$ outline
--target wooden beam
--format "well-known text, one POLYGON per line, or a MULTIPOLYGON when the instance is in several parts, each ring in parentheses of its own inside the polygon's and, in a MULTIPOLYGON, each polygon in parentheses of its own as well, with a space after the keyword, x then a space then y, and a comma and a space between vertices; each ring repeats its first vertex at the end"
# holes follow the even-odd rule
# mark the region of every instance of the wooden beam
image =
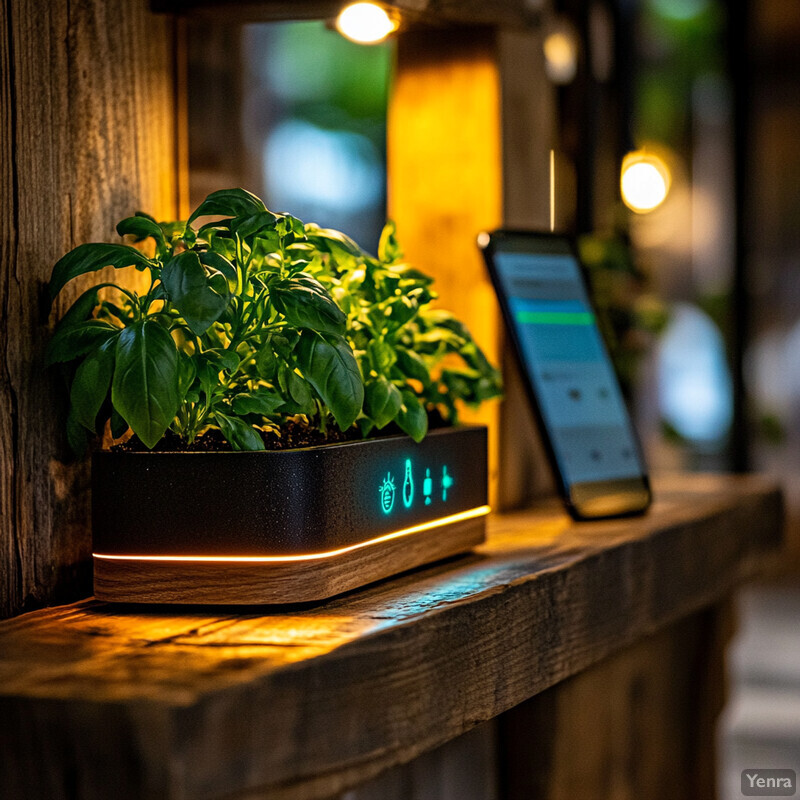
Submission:
MULTIPOLYGON (((496 32, 482 27, 441 31, 412 31, 399 37, 396 72, 392 90, 387 129, 388 215, 397 223, 398 235, 408 260, 434 276, 440 305, 468 322, 473 336, 494 363, 500 363, 499 311, 475 241, 479 232, 497 227, 502 222, 502 148, 501 119, 502 99, 498 68, 496 32)), ((465 420, 486 423, 490 429, 490 501, 495 506, 497 495, 498 448, 498 403, 491 403, 474 413, 465 412, 465 420)))
POLYGON ((442 304, 469 322, 476 339, 495 363, 502 365, 506 387, 505 403, 488 405, 468 418, 490 427, 490 494, 493 505, 502 509, 519 507, 553 491, 552 479, 515 363, 506 344, 496 300, 476 245, 477 233, 502 226, 549 230, 549 164, 555 124, 555 92, 545 76, 541 31, 476 27, 439 31, 413 31, 399 36, 396 73, 391 99, 388 130, 389 214, 396 222, 408 259, 435 275, 442 304))
MULTIPOLYGON (((151 8, 156 12, 183 15, 189 17, 202 17, 228 22, 265 22, 290 20, 333 19, 350 0, 151 0, 151 8)), ((406 22, 438 25, 449 24, 478 24, 515 26, 533 24, 538 20, 538 9, 525 0, 388 0, 381 5, 396 9, 406 22)))
POLYGON ((490 519, 488 543, 471 556, 439 564, 317 606, 219 613, 208 607, 160 610, 88 602, 35 612, 0 624, 0 796, 19 798, 216 798, 327 798, 436 747, 641 639, 721 599, 780 548, 782 510, 780 492, 759 478, 692 476, 655 483, 656 505, 646 517, 619 521, 572 523, 556 506, 490 519))
POLYGON ((3 0, 0 16, 0 258, 0 400, 0 617, 59 600, 84 596, 90 593, 88 463, 72 464, 64 436, 64 395, 54 371, 44 372, 43 351, 55 320, 92 279, 75 280, 58 300, 50 317, 45 285, 54 262, 70 248, 87 241, 116 241, 115 222, 141 208, 167 219, 175 214, 174 117, 170 19, 149 14, 144 0, 39 3, 34 0, 3 0))

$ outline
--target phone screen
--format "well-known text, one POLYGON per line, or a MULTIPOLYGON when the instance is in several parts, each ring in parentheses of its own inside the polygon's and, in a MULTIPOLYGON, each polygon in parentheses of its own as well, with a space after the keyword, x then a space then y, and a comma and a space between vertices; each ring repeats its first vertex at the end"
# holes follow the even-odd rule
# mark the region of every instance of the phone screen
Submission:
MULTIPOLYGON (((597 325, 580 266, 567 240, 559 237, 507 233, 493 238, 487 257, 508 325, 512 327, 514 340, 548 438, 560 479, 567 489, 581 484, 593 486, 595 501, 603 486, 624 490, 641 482, 645 472, 635 435, 618 381, 597 325)), ((596 515, 627 513, 638 509, 617 507, 606 502, 596 515)), ((647 506, 649 491, 645 500, 640 496, 636 503, 647 506)), ((626 505, 616 490, 616 505, 626 505)))

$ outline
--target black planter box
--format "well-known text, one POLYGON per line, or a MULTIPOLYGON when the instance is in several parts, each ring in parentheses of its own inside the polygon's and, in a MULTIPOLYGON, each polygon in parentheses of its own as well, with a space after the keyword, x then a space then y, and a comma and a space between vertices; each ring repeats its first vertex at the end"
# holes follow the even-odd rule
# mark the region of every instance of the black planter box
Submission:
POLYGON ((101 599, 134 602, 237 603, 288 603, 322 599, 421 564, 467 550, 484 539, 487 504, 487 445, 485 427, 467 426, 433 431, 418 445, 407 436, 393 436, 304 449, 258 452, 217 452, 95 453, 92 465, 93 540, 96 596, 101 599))

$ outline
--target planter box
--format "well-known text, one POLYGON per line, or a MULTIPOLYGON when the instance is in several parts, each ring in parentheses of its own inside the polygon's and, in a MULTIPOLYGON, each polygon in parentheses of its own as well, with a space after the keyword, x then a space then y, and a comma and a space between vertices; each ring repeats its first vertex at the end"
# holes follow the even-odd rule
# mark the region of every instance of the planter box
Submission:
POLYGON ((324 599, 420 565, 463 552, 484 541, 487 506, 487 433, 481 425, 434 430, 419 444, 402 435, 295 450, 256 452, 218 452, 94 453, 92 465, 93 547, 96 598, 122 602, 239 604, 304 602, 324 599))

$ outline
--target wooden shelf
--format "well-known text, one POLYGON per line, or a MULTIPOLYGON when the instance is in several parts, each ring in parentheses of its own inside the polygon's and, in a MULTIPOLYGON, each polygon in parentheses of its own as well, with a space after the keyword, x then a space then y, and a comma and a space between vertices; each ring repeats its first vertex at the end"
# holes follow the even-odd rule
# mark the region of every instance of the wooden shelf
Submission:
POLYGON ((575 524, 555 506, 490 519, 488 542, 473 554, 435 565, 313 607, 275 610, 111 606, 91 600, 27 614, 0 624, 0 796, 18 798, 240 798, 325 798, 434 747, 495 716, 642 637, 722 598, 780 549, 783 507, 779 490, 766 480, 752 477, 689 476, 655 481, 655 508, 643 519, 575 524))

